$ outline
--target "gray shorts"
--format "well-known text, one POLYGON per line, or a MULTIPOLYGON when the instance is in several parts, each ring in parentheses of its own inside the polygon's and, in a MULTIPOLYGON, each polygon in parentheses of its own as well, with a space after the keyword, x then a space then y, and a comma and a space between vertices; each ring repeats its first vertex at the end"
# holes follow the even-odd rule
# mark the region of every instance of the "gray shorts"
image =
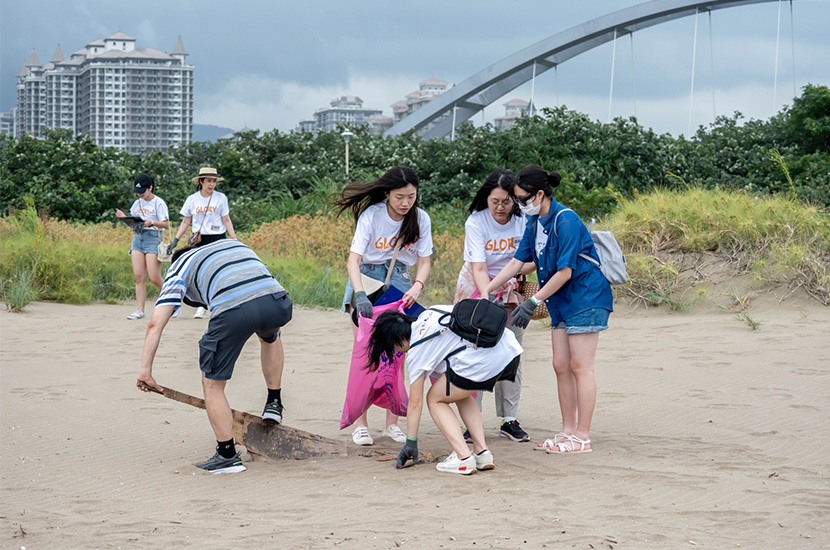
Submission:
POLYGON ((267 343, 273 343, 278 338, 280 329, 292 319, 293 303, 284 291, 257 298, 211 317, 207 330, 199 342, 200 354, 200 368, 204 377, 213 380, 230 380, 235 364, 247 340, 254 334, 267 343))

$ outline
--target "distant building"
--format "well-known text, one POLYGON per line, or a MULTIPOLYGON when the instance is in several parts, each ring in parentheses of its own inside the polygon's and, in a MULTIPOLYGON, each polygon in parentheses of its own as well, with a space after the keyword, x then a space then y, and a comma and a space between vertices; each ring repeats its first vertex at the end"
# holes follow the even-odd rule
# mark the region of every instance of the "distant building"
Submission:
POLYGON ((530 106, 529 102, 519 99, 513 99, 502 105, 505 107, 505 116, 494 118, 494 125, 497 130, 505 130, 514 126, 517 119, 522 116, 528 115, 530 106))
MULTIPOLYGON (((449 86, 446 81, 433 77, 431 77, 419 83, 419 89, 406 95, 405 99, 392 104, 393 114, 393 122, 396 124, 445 92, 449 86)), ((419 134, 426 132, 443 119, 451 115, 445 114, 434 122, 419 130, 419 134)))
POLYGON ((136 39, 120 32, 101 40, 95 40, 65 59, 59 43, 51 62, 41 65, 34 50, 18 75, 16 114, 14 124, 14 135, 29 133, 39 137, 44 128, 67 128, 76 134, 89 134, 98 145, 123 149, 131 153, 138 153, 144 150, 164 150, 191 142, 193 135, 193 82, 194 66, 186 63, 187 55, 180 36, 171 54, 152 48, 135 48, 136 39))
POLYGON ((391 119, 383 116, 381 109, 363 108, 363 100, 356 96, 342 96, 331 100, 330 107, 318 109, 313 115, 313 119, 300 121, 297 130, 314 132, 321 131, 332 131, 343 125, 356 126, 368 126, 372 133, 380 133, 377 128, 391 127, 391 119))
POLYGON ((16 107, 7 112, 0 113, 0 133, 4 133, 13 136, 14 134, 14 124, 16 113, 16 107))

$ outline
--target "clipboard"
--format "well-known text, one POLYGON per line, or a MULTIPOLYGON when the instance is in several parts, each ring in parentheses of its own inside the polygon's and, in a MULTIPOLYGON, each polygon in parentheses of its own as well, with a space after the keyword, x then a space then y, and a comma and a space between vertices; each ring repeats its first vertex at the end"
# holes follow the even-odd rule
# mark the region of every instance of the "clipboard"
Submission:
POLYGON ((121 220, 133 229, 139 228, 143 228, 144 224, 144 219, 139 217, 131 216, 126 216, 124 217, 120 217, 117 219, 121 220))

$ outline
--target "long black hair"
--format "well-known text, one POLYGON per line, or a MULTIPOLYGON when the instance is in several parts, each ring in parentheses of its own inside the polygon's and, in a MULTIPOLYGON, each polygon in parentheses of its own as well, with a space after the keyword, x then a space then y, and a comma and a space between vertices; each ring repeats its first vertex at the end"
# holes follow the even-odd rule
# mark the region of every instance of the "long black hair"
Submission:
POLYGON ((382 357, 385 353, 387 359, 394 358, 395 346, 402 346, 405 342, 409 342, 411 334, 411 325, 418 317, 406 315, 397 311, 387 311, 378 316, 373 325, 368 344, 369 361, 366 367, 369 371, 374 372, 379 368, 382 357))
MULTIPOLYGON (((386 199, 386 193, 411 185, 419 190, 419 178, 412 168, 405 166, 396 166, 390 169, 379 178, 367 183, 355 182, 347 184, 333 204, 339 208, 338 216, 347 210, 351 210, 356 224, 361 214, 370 206, 386 199)), ((403 239, 401 246, 405 247, 416 242, 420 239, 420 229, 418 220, 419 212, 419 191, 413 206, 404 217, 398 237, 403 239)))
POLYGON ((516 185, 535 196, 538 191, 543 190, 546 197, 551 197, 553 188, 559 186, 562 176, 557 172, 553 172, 547 173, 540 165, 532 164, 521 169, 517 175, 516 185))
MULTIPOLYGON (((476 193, 470 204, 468 211, 472 213, 488 208, 488 198, 493 189, 500 188, 505 191, 510 195, 515 184, 517 175, 508 169, 496 168, 491 173, 476 193)), ((522 216, 517 204, 513 203, 510 215, 522 216)))

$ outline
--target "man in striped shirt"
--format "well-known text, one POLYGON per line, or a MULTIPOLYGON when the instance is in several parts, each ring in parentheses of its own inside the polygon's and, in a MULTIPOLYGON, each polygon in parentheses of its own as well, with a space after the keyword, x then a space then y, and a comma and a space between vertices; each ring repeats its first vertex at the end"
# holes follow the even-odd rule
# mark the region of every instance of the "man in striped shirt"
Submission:
POLYGON ((281 385, 284 357, 279 330, 292 318, 292 303, 283 287, 274 279, 267 267, 251 249, 237 240, 220 240, 200 247, 181 249, 174 254, 146 332, 138 380, 162 392, 152 375, 153 362, 165 326, 183 302, 188 305, 207 308, 212 312, 208 328, 199 342, 199 358, 206 409, 217 440, 217 452, 211 459, 197 466, 212 473, 233 473, 245 470, 234 444, 232 411, 224 393, 226 382, 231 378, 235 363, 245 343, 254 333, 259 337, 261 346, 261 365, 268 391, 268 396, 262 418, 279 424, 282 420, 281 385))

